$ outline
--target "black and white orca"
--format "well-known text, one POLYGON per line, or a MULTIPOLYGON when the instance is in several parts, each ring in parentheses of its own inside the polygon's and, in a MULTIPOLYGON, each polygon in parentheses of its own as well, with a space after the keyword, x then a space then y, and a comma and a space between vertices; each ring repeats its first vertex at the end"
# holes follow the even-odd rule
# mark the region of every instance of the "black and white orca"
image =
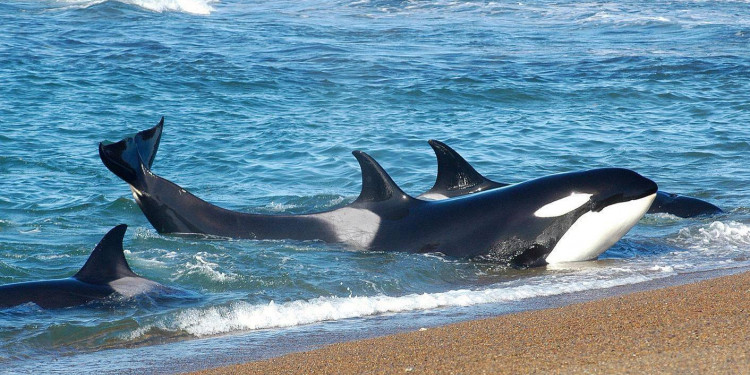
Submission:
POLYGON ((231 238, 317 240, 348 245, 354 248, 381 251, 438 252, 447 256, 493 260, 519 267, 536 266, 552 262, 580 261, 594 259, 621 238, 647 211, 656 196, 657 184, 631 170, 615 168, 598 169, 547 176, 502 188, 446 200, 428 201, 414 198, 403 192, 377 162, 364 152, 353 151, 362 169, 362 190, 357 199, 344 207, 324 212, 296 215, 264 215, 230 211, 204 201, 177 185, 152 173, 151 168, 163 129, 163 117, 157 126, 117 142, 99 146, 100 157, 107 168, 129 184, 135 200, 158 233, 187 234, 203 234, 231 238))
POLYGON ((130 268, 125 258, 122 243, 127 226, 123 224, 115 227, 108 232, 97 245, 83 267, 74 276, 64 279, 27 282, 10 284, 0 286, 0 308, 7 308, 29 303, 33 303, 43 308, 59 308, 83 305, 90 302, 117 296, 128 298, 141 294, 165 288, 159 283, 138 276, 130 268))
MULTIPOLYGON (((440 141, 430 140, 429 143, 436 155, 438 164, 438 171, 436 181, 432 188, 418 196, 417 198, 429 200, 440 200, 508 186, 509 184, 492 181, 478 172, 456 151, 440 141)), ((723 212, 720 208, 710 203, 697 198, 671 193, 659 191, 647 213, 651 214, 662 213, 670 214, 682 218, 715 215, 723 212)))

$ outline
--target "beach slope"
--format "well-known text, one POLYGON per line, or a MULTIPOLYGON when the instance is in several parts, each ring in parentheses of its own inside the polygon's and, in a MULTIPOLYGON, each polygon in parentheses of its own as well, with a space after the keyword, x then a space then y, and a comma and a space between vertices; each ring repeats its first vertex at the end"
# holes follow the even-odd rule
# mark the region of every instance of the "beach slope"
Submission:
POLYGON ((290 354, 266 360, 202 371, 197 374, 416 374, 622 373, 676 373, 733 374, 750 373, 750 272, 690 284, 614 297, 557 308, 525 312, 364 340, 334 344, 313 351, 290 354))

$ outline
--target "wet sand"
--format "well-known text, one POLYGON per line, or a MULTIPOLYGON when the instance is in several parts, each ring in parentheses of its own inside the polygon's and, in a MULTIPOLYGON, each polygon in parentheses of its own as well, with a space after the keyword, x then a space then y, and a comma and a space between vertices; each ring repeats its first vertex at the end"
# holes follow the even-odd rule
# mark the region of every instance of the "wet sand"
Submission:
POLYGON ((632 373, 750 374, 750 272, 690 284, 614 297, 556 308, 524 312, 364 340, 333 344, 313 351, 290 354, 266 360, 202 371, 197 374, 413 374, 632 373))

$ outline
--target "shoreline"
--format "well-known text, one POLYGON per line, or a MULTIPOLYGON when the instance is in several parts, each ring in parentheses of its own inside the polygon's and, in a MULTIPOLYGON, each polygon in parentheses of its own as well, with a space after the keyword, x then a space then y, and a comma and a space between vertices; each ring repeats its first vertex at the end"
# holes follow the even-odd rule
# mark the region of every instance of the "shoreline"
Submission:
POLYGON ((594 372, 617 373, 629 372, 638 373, 740 373, 750 367, 750 271, 674 286, 620 295, 558 307, 521 312, 367 339, 332 344, 310 351, 292 353, 264 360, 198 371, 192 374, 341 373, 426 373, 573 373, 594 372))

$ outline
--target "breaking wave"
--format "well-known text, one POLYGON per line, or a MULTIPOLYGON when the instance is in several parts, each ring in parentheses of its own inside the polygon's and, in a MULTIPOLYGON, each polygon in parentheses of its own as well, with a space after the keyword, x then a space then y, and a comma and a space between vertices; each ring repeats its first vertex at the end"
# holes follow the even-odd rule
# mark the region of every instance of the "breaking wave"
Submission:
POLYGON ((692 248, 715 249, 726 251, 747 250, 750 246, 750 226, 736 221, 723 222, 719 221, 715 221, 706 226, 694 228, 684 228, 680 230, 677 241, 682 242, 684 246, 692 248))
POLYGON ((212 5, 218 2, 218 0, 68 0, 63 2, 69 4, 71 7, 86 8, 111 1, 132 5, 154 12, 179 12, 202 15, 209 15, 214 9, 212 5))
MULTIPOLYGON (((308 300, 299 300, 279 304, 272 301, 266 304, 252 304, 241 301, 231 303, 227 305, 192 309, 181 311, 172 319, 165 320, 152 327, 144 327, 131 333, 136 336, 153 328, 171 331, 180 331, 199 337, 221 334, 229 332, 291 327, 317 323, 385 314, 409 312, 439 308, 461 307, 492 303, 511 302, 530 298, 557 295, 587 290, 600 289, 643 282, 654 278, 656 275, 631 274, 613 279, 592 279, 588 276, 570 278, 562 282, 544 281, 534 284, 520 284, 515 286, 474 290, 465 289, 434 293, 411 294, 402 296, 385 296, 320 297, 308 300)), ((657 273, 662 277, 673 272, 670 270, 657 269, 657 273)))

